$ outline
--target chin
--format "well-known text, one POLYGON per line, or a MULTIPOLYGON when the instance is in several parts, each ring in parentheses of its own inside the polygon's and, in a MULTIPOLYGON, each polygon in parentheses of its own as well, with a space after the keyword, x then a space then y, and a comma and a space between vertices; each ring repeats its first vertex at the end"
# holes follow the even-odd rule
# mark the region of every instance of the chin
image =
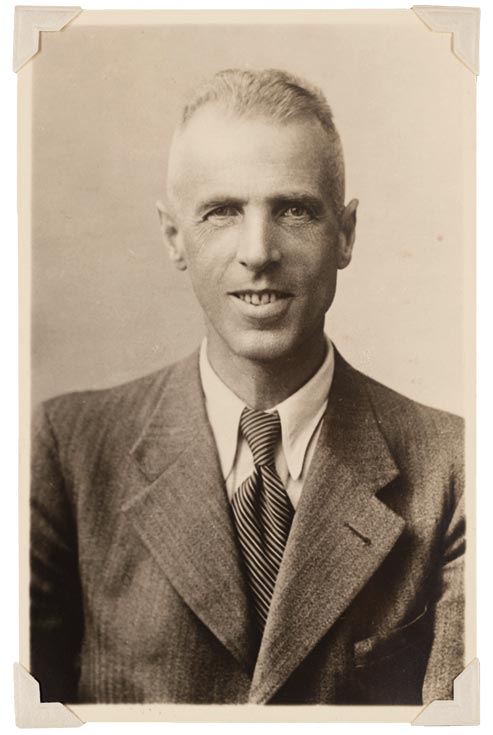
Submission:
POLYGON ((242 358, 258 362, 273 362, 291 357, 302 349, 301 340, 297 341, 291 336, 277 334, 265 331, 256 330, 255 332, 241 335, 236 335, 230 344, 231 352, 242 358))

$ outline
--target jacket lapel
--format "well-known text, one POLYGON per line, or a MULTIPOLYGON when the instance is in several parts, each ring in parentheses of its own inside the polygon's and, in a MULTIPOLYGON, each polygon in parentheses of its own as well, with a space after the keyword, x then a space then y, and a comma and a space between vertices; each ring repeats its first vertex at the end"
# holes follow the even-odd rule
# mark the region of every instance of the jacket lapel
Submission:
POLYGON ((329 402, 317 448, 297 510, 281 567, 252 682, 249 701, 257 703, 267 702, 271 698, 340 616, 389 553, 404 528, 405 521, 375 496, 376 491, 388 484, 397 476, 398 470, 378 425, 364 384, 367 379, 352 369, 336 353, 336 364, 329 402))
POLYGON ((128 515, 142 540, 184 601, 225 646, 248 672, 252 673, 258 646, 249 610, 248 597, 232 517, 223 482, 213 436, 207 419, 198 370, 198 361, 195 355, 174 369, 166 384, 163 394, 144 431, 132 450, 132 454, 147 479, 144 489, 125 503, 122 509, 128 515))

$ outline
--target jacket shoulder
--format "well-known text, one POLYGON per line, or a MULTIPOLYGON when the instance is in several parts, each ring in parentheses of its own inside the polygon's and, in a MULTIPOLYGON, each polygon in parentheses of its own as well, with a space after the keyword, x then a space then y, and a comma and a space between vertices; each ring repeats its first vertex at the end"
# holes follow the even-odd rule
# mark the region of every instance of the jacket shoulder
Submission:
POLYGON ((412 427, 424 429, 428 426, 437 430, 462 435, 464 423, 464 418, 450 412, 423 404, 400 393, 386 386, 372 378, 359 373, 366 383, 369 396, 376 413, 388 421, 395 422, 410 423, 412 427))
POLYGON ((463 464, 464 446, 464 419, 452 413, 422 404, 382 384, 370 377, 356 371, 364 383, 377 422, 390 447, 397 457, 414 457, 416 461, 430 461, 440 466, 461 468, 463 464))
POLYGON ((34 434, 47 424, 55 436, 70 437, 74 442, 83 435, 90 435, 94 441, 106 432, 112 433, 118 432, 121 438, 127 429, 133 434, 143 428, 148 417, 170 382, 178 375, 191 368, 196 362, 196 352, 183 360, 168 365, 158 370, 133 380, 108 388, 69 392, 49 399, 40 404, 34 412, 33 427, 34 434))

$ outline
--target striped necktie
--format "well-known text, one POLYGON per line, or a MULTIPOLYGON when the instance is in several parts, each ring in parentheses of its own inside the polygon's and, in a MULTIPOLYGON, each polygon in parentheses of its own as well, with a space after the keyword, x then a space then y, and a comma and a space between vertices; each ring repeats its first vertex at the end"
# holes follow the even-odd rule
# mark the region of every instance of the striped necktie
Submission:
POLYGON ((238 488, 232 500, 232 506, 237 532, 246 566, 260 625, 262 630, 265 625, 276 580, 293 517, 293 509, 275 466, 275 447, 280 437, 281 425, 278 413, 267 413, 244 408, 240 420, 240 429, 252 452, 254 464, 254 472, 238 488))

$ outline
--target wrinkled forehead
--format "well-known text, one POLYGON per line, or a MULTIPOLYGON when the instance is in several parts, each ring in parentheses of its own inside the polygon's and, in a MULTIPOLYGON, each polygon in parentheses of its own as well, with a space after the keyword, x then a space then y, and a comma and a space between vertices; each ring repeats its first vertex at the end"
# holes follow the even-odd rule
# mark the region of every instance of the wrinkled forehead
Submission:
POLYGON ((313 117, 297 118, 288 122, 281 122, 262 116, 238 116, 215 105, 210 105, 198 111, 183 128, 175 133, 170 151, 168 169, 168 196, 174 200, 175 206, 188 197, 198 196, 209 187, 224 188, 223 194, 239 195, 246 194, 251 190, 268 193, 272 187, 301 186, 321 191, 329 179, 328 172, 338 166, 338 147, 330 138, 318 120, 313 117))

